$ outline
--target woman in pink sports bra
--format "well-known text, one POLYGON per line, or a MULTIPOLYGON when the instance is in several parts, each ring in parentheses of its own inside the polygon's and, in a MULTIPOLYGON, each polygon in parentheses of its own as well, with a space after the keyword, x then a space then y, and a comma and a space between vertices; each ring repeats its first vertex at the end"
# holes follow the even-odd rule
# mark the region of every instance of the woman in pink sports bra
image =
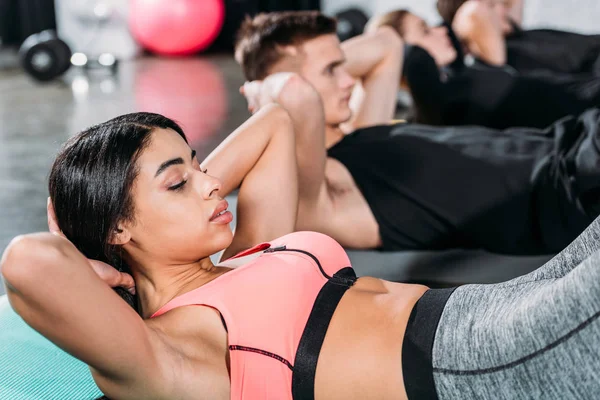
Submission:
POLYGON ((334 240, 320 233, 294 232, 298 205, 294 132, 305 120, 293 117, 278 105, 263 107, 200 165, 178 124, 162 116, 148 113, 128 114, 90 128, 69 140, 55 161, 50 175, 48 212, 50 231, 15 238, 3 255, 1 267, 11 305, 27 323, 64 350, 88 364, 99 388, 111 399, 372 399, 589 398, 600 391, 600 381, 592 377, 600 368, 597 341, 599 332, 600 225, 597 221, 567 250, 538 271, 507 283, 495 285, 467 285, 457 289, 435 289, 355 276, 345 252, 334 240), (232 216, 223 197, 239 186, 239 222, 234 236, 229 226, 232 216), (223 250, 227 260, 214 266, 209 256, 223 250))
POLYGON ((2 268, 12 306, 33 327, 62 348, 88 364, 99 388, 111 399, 292 399, 292 368, 297 365, 296 354, 316 297, 330 278, 352 286, 339 303, 321 347, 319 368, 313 381, 316 398, 338 399, 364 398, 367 393, 404 398, 400 361, 402 337, 412 306, 427 288, 386 282, 374 278, 334 277, 339 270, 351 271, 346 253, 334 240, 317 233, 293 233, 298 199, 294 190, 282 190, 273 195, 272 189, 297 185, 293 141, 293 121, 280 106, 268 106, 256 114, 220 146, 229 146, 200 165, 178 125, 161 115, 141 113, 125 115, 86 130, 69 140, 58 156, 50 174, 49 222, 51 230, 64 236, 42 233, 16 238, 5 253, 2 268), (229 226, 232 216, 223 197, 239 186, 239 222, 234 236, 229 226), (209 256, 225 249, 225 258, 250 248, 223 263, 212 265, 209 256), (105 282, 114 287, 137 311, 117 296, 105 282))

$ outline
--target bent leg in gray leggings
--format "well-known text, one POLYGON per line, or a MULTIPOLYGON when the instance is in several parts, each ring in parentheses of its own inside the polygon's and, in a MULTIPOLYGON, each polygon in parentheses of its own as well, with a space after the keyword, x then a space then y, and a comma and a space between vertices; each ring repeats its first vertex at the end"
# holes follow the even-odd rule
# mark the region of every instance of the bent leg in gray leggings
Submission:
POLYGON ((600 399, 600 222, 598 218, 569 246, 545 265, 532 273, 501 284, 489 285, 467 285, 456 289, 447 302, 437 328, 432 355, 435 386, 440 400, 451 399, 600 399))

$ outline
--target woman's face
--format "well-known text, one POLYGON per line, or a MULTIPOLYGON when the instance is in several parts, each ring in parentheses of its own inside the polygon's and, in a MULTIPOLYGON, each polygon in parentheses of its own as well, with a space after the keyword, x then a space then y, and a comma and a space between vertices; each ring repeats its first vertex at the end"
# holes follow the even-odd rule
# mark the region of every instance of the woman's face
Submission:
POLYGON ((430 28, 424 20, 412 14, 405 15, 403 23, 403 38, 407 44, 415 45, 421 47, 425 50, 432 56, 439 67, 448 65, 456 59, 457 53, 449 38, 447 28, 443 26, 430 28))
POLYGON ((510 34, 514 30, 510 20, 510 11, 513 6, 513 0, 481 0, 491 8, 493 15, 497 18, 497 22, 502 30, 503 34, 506 35, 510 34))
POLYGON ((230 245, 233 235, 229 225, 232 220, 232 214, 226 210, 227 204, 220 196, 221 182, 202 171, 195 154, 181 136, 171 129, 157 129, 151 134, 150 144, 141 154, 137 161, 138 173, 132 188, 132 194, 134 209, 134 221, 130 222, 125 221, 121 225, 130 239, 123 247, 133 257, 151 257, 151 260, 173 265, 191 263, 214 254, 230 245))

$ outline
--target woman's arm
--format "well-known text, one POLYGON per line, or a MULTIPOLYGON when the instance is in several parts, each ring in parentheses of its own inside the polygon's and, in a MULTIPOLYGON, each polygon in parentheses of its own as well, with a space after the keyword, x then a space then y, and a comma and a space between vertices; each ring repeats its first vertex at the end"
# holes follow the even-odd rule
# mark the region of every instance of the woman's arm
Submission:
POLYGON ((258 243, 269 241, 294 231, 298 207, 298 175, 295 151, 295 139, 292 120, 287 112, 280 105, 272 104, 262 108, 218 146, 202 163, 202 168, 206 168, 209 174, 220 179, 223 185, 222 197, 239 187, 237 221, 233 242, 220 258, 226 259, 258 243))
POLYGON ((29 325, 70 354, 88 364, 94 371, 94 375, 99 386, 110 398, 142 398, 146 396, 160 394, 171 386, 166 372, 170 363, 164 344, 154 332, 147 327, 142 318, 103 282, 92 269, 87 259, 66 239, 47 233, 25 235, 14 239, 6 250, 0 263, 1 272, 7 287, 7 294, 12 307, 29 325))
POLYGON ((219 178, 223 186, 221 192, 221 196, 226 196, 241 185, 246 176, 251 172, 270 142, 278 133, 291 131, 291 122, 288 113, 280 106, 273 104, 262 108, 233 132, 210 153, 201 163, 201 167, 208 170, 209 175, 219 178))
POLYGON ((385 26, 377 28, 374 32, 369 32, 343 42, 341 46, 346 58, 345 68, 353 77, 359 81, 351 102, 354 113, 354 117, 350 124, 352 129, 389 123, 393 119, 396 107, 398 86, 400 82, 403 59, 403 44, 401 38, 392 28, 385 26))
POLYGON ((509 15, 513 22, 515 22, 518 26, 522 25, 524 9, 524 0, 512 0, 511 5, 510 3, 509 15))
POLYGON ((500 23, 489 7, 480 1, 473 0, 469 0, 459 8, 452 23, 452 27, 456 34, 466 45, 468 49, 472 54, 488 64, 497 66, 506 64, 506 44, 500 23))

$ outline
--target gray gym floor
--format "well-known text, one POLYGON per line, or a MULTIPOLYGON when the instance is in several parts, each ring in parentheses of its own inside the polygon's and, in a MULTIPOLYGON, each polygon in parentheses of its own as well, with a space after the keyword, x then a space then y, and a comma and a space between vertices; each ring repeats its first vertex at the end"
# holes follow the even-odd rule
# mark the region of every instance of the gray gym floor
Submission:
MULTIPOLYGON (((15 65, 12 54, 4 52, 0 54, 0 141, 0 255, 4 251, 11 239, 19 234, 46 230, 47 178, 52 161, 61 144, 79 130, 124 113, 144 110, 162 112, 180 121, 188 134, 193 136, 193 144, 200 158, 207 155, 225 136, 243 122, 248 116, 245 101, 237 91, 243 80, 240 69, 230 56, 214 55, 184 59, 164 59, 148 57, 122 63, 116 76, 112 77, 103 71, 97 71, 87 76, 80 71, 72 70, 62 80, 42 85, 33 81, 15 65)), ((0 285, 0 295, 5 291, 0 285)))

